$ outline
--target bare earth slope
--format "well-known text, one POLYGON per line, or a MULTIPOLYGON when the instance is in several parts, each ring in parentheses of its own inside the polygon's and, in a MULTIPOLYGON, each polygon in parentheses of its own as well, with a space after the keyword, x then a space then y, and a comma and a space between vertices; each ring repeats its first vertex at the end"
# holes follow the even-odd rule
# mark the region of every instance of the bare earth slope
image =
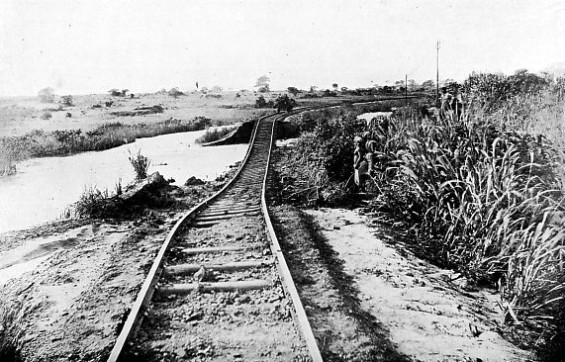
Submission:
POLYGON ((320 228, 321 235, 342 260, 345 273, 350 276, 358 288, 361 307, 389 329, 391 341, 396 344, 399 352, 417 361, 530 361, 535 358, 529 353, 517 348, 502 338, 497 330, 502 317, 495 307, 495 291, 483 290, 472 292, 464 291, 456 281, 450 282, 451 272, 443 270, 417 258, 399 245, 391 246, 373 234, 387 235, 381 230, 367 226, 364 219, 354 211, 341 209, 321 209, 305 211, 320 228))

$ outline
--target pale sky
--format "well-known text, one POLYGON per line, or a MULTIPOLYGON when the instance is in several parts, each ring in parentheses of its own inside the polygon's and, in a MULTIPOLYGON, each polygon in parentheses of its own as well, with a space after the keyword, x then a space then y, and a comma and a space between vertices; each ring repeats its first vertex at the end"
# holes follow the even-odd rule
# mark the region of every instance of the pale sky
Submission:
POLYGON ((519 68, 539 71, 555 64, 565 65, 565 2, 561 0, 435 0, 303 1, 120 0, 0 0, 0 95, 34 95, 43 87, 54 87, 57 94, 103 93, 112 88, 129 89, 133 92, 152 92, 165 88, 178 87, 182 90, 192 90, 196 81, 202 86, 220 85, 226 89, 252 88, 260 75, 270 76, 272 89, 282 89, 289 86, 331 88, 332 83, 350 87, 364 87, 404 79, 405 74, 419 82, 436 77, 436 40, 440 41, 440 78, 464 79, 472 70, 510 73, 519 68))

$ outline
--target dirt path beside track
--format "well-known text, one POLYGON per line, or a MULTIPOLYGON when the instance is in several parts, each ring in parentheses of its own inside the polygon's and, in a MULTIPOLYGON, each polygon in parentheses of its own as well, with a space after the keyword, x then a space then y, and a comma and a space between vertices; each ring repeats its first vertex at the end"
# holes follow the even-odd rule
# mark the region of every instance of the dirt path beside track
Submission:
POLYGON ((450 281, 454 277, 450 271, 443 270, 417 258, 403 248, 401 243, 389 237, 385 243, 386 230, 369 226, 365 217, 353 210, 327 208, 301 211, 292 207, 282 206, 273 209, 282 240, 297 284, 325 358, 330 361, 370 361, 374 360, 393 361, 405 360, 418 361, 531 361, 536 359, 529 353, 519 349, 502 338, 499 326, 502 316, 496 306, 497 293, 492 290, 466 290, 462 279, 450 281))

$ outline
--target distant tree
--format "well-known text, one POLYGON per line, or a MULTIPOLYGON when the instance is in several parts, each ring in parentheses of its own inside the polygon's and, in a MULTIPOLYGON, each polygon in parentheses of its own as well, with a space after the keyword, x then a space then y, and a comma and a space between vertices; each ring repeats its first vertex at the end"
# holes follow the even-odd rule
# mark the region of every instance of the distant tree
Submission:
POLYGON ((74 106, 73 101, 73 97, 71 95, 61 96, 61 103, 65 106, 74 106))
POLYGON ((287 94, 283 94, 283 95, 278 96, 274 103, 274 105, 277 109, 277 113, 280 113, 281 110, 283 110, 290 113, 295 106, 296 105, 296 101, 288 96, 287 94))
POLYGON ((121 96, 122 94, 120 90, 116 89, 112 89, 108 91, 111 95, 112 96, 121 96))
POLYGON ((128 89, 123 89, 121 92, 121 96, 125 97, 127 92, 130 90, 128 89))
POLYGON ((446 79, 443 81, 443 85, 445 86, 449 86, 451 83, 455 83, 457 82, 453 79, 450 78, 446 79))
POLYGON ((220 92, 224 89, 221 86, 217 85, 214 86, 210 89, 214 92, 220 92))
POLYGON ((310 86, 310 90, 308 91, 312 92, 315 92, 317 88, 316 86, 310 86))
POLYGON ((346 87, 341 87, 341 92, 347 92, 348 90, 348 88, 346 87))
POLYGON ((415 80, 413 79, 409 79, 407 85, 409 91, 414 91, 417 87, 418 86, 415 80))
POLYGON ((294 87, 288 87, 287 89, 289 93, 290 93, 295 96, 296 96, 299 92, 298 88, 294 87))
POLYGON ((38 92, 38 96, 41 102, 48 103, 53 103, 55 98, 54 90, 52 88, 48 87, 43 89, 42 89, 38 92))
POLYGON ((333 83, 332 86, 336 92, 338 89, 338 84, 337 83, 333 83))
POLYGON ((268 92, 270 91, 270 87, 269 85, 270 79, 265 75, 263 75, 258 78, 256 82, 255 87, 259 87, 258 91, 262 93, 268 92))
POLYGON ((274 102, 271 100, 268 101, 268 103, 262 95, 256 99, 255 106, 255 108, 271 108, 274 106, 274 102))
POLYGON ((428 91, 435 89, 435 82, 432 80, 427 80, 422 83, 422 88, 423 88, 428 91))
POLYGON ((168 92, 169 95, 176 99, 177 98, 180 96, 184 95, 184 93, 179 90, 179 89, 175 87, 176 88, 171 88, 168 92))
POLYGON ((515 70, 514 75, 517 76, 526 74, 528 71, 527 69, 523 68, 515 70))

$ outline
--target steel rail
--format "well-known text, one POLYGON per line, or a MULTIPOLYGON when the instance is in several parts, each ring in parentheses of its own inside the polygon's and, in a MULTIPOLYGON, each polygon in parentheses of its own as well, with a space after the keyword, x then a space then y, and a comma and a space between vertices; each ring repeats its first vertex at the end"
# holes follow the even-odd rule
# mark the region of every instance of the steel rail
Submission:
POLYGON ((271 158, 273 147, 275 140, 276 121, 272 124, 271 141, 268 156, 267 165, 264 178, 261 199, 261 206, 271 243, 270 244, 272 254, 276 259, 276 265, 282 280, 283 287, 293 304, 294 308, 294 314, 300 328, 313 362, 323 362, 323 360, 304 308, 282 251, 274 229, 271 220, 268 210, 266 200, 266 192, 271 158))
POLYGON ((221 195, 237 178, 242 172, 251 153, 257 132, 258 126, 261 121, 269 117, 276 117, 276 115, 269 115, 259 119, 254 126, 253 133, 245 156, 238 170, 234 176, 222 189, 190 210, 180 219, 175 224, 167 236, 157 255, 137 297, 119 334, 107 362, 114 362, 118 361, 130 336, 136 333, 137 329, 141 323, 143 315, 143 310, 150 301, 154 293, 156 284, 163 270, 162 263, 166 254, 170 247, 172 242, 183 229, 189 221, 195 217, 199 211, 221 195))
POLYGON ((272 114, 259 118, 255 124, 246 154, 234 177, 216 193, 191 209, 177 221, 167 236, 158 253, 118 336, 107 362, 118 362, 127 342, 137 331, 143 319, 145 309, 153 296, 157 282, 164 270, 163 263, 166 254, 170 248, 173 241, 180 232, 184 231, 189 221, 193 220, 205 207, 218 198, 237 181, 245 168, 255 144, 260 123, 270 117, 274 117, 268 149, 267 162, 264 171, 261 194, 261 208, 270 240, 270 245, 284 290, 291 300, 294 306, 293 313, 301 331, 313 361, 319 362, 323 360, 301 301, 286 262, 271 221, 266 202, 266 188, 272 152, 275 141, 275 131, 277 122, 289 117, 303 112, 338 107, 342 105, 359 105, 404 98, 385 98, 387 99, 370 100, 348 103, 337 103, 300 108, 282 115, 272 114))

